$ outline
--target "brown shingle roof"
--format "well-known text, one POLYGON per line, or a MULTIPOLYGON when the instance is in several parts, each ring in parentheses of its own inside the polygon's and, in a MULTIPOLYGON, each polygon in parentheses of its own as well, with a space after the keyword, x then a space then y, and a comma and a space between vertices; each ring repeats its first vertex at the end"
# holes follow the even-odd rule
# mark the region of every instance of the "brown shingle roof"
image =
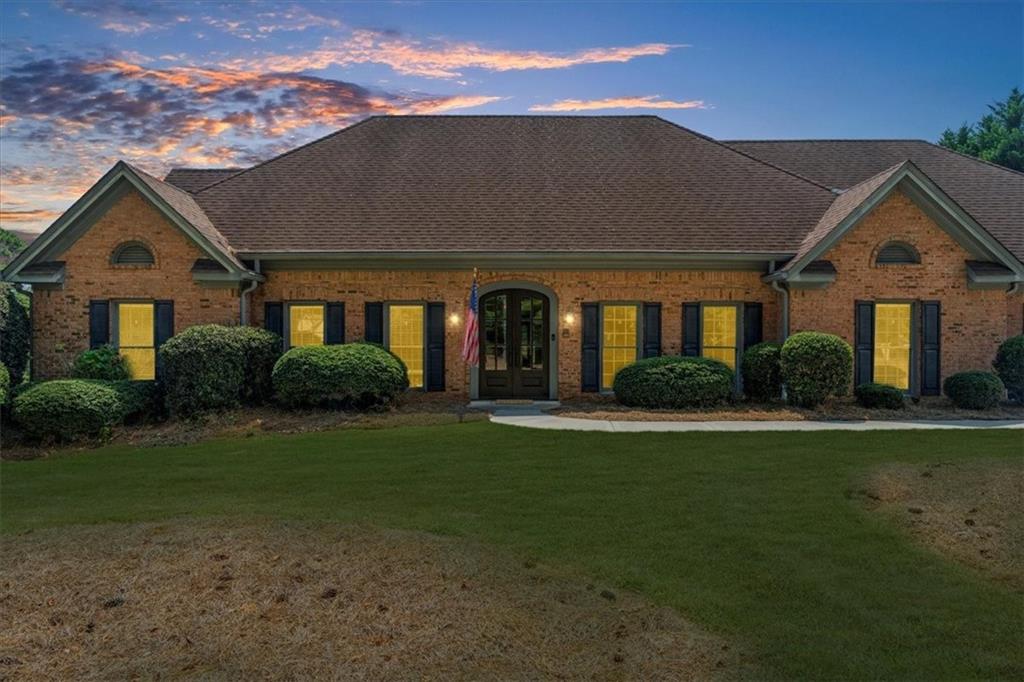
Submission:
POLYGON ((623 251, 793 253, 836 197, 829 190, 659 118, 647 116, 577 117, 555 116, 407 116, 370 119, 199 190, 193 196, 237 252, 377 251, 472 252, 619 252, 623 251))
POLYGON ((1024 261, 1024 174, 973 159, 921 140, 797 140, 793 141, 730 141, 725 143, 739 150, 834 188, 849 188, 905 160, 910 160, 991 234, 1018 258, 1024 261))
POLYGON ((241 171, 243 168, 173 168, 164 179, 164 181, 188 192, 192 193, 241 171))

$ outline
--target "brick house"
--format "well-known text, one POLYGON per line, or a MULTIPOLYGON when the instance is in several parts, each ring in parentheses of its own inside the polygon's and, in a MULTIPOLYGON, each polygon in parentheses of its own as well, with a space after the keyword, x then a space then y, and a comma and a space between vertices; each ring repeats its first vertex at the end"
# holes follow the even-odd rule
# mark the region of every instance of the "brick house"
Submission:
POLYGON ((198 323, 262 325, 281 334, 287 346, 367 340, 384 343, 406 360, 414 387, 465 397, 564 398, 608 389, 617 369, 639 357, 661 354, 706 355, 736 366, 744 347, 806 329, 836 333, 855 346, 856 380, 888 382, 914 394, 936 394, 949 373, 989 366, 998 344, 1024 326, 1024 175, 914 140, 719 142, 656 117, 425 116, 372 118, 248 169, 175 169, 162 181, 120 161, 2 273, 5 280, 32 284, 33 376, 60 377, 82 349, 106 342, 120 347, 138 378, 153 376, 156 347, 175 332, 198 323), (481 364, 467 368, 460 354, 473 269, 479 269, 481 364))

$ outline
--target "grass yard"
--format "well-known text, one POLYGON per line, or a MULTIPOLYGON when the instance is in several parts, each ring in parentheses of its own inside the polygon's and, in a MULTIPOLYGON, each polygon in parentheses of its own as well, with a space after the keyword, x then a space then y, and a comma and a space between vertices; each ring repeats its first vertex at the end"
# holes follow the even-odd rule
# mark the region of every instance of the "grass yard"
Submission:
POLYGON ((462 537, 520 558, 566 569, 669 607, 744 653, 741 676, 782 679, 1020 679, 1024 674, 1024 594, 934 550, 865 502, 864 490, 877 470, 898 462, 911 467, 983 462, 999 468, 1024 468, 1024 444, 1019 431, 696 434, 620 434, 536 431, 476 422, 444 426, 342 431, 215 440, 175 448, 136 448, 120 445, 74 455, 2 464, 2 531, 7 534, 79 524, 148 522, 182 518, 237 517, 240 526, 262 519, 358 523, 462 537))

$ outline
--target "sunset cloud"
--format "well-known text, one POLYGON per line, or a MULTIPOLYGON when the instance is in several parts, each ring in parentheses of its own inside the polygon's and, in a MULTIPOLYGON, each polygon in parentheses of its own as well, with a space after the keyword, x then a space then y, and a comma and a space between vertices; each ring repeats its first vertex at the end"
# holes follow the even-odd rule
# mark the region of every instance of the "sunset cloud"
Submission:
POLYGON ((319 49, 295 55, 277 55, 229 61, 224 65, 234 69, 279 72, 291 72, 326 69, 331 66, 347 66, 366 63, 385 64, 401 74, 435 78, 457 78, 463 75, 462 69, 475 68, 490 71, 539 70, 562 69, 586 64, 617 63, 627 62, 639 57, 664 55, 674 49, 687 46, 667 43, 650 43, 621 47, 592 48, 569 53, 503 50, 488 48, 477 43, 436 40, 423 41, 385 31, 357 30, 344 39, 327 38, 319 49))
POLYGON ((62 211, 43 209, 17 210, 11 210, 0 208, 0 226, 5 226, 12 223, 30 223, 49 222, 57 218, 62 211))
POLYGON ((670 100, 663 100, 657 95, 645 96, 621 97, 590 100, 569 99, 559 100, 550 104, 540 104, 531 106, 528 110, 538 112, 567 112, 618 109, 702 109, 707 107, 702 100, 674 101, 670 100))

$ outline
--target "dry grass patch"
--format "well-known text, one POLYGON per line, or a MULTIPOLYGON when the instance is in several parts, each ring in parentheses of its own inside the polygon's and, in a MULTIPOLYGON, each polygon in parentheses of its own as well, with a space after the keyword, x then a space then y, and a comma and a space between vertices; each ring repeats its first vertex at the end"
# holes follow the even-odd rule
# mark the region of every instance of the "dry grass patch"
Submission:
POLYGON ((883 466, 872 475, 862 493, 871 507, 890 516, 922 543, 960 562, 980 571, 986 576, 1017 591, 1024 591, 1024 482, 1024 462, 976 460, 961 463, 895 464, 883 466))
POLYGON ((1008 403, 989 410, 981 411, 958 409, 946 397, 922 398, 917 402, 907 401, 905 408, 900 410, 870 409, 860 406, 851 398, 835 399, 817 409, 808 409, 789 406, 781 402, 763 404, 740 402, 714 409, 666 410, 627 407, 616 403, 612 396, 563 402, 562 406, 552 412, 561 416, 576 418, 621 421, 779 421, 826 420, 907 420, 1024 419, 1024 407, 1008 403))
POLYGON ((37 532, 2 539, 0 607, 0 679, 149 679, 155 677, 233 679, 704 679, 735 667, 728 645, 685 622, 671 609, 655 607, 630 594, 614 593, 528 561, 517 561, 462 540, 398 531, 279 522, 239 527, 216 522, 102 526, 37 532))

